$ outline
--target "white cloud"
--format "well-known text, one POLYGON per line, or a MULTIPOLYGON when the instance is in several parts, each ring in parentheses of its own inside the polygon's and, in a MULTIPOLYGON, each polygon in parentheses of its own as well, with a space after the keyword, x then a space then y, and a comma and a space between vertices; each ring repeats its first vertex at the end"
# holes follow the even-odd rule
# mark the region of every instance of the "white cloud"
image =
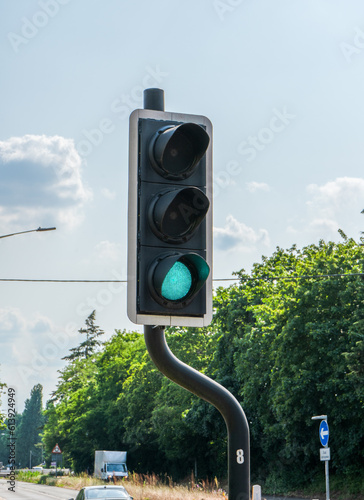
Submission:
MULTIPOLYGON (((82 260, 83 269, 89 274, 91 268, 92 278, 95 279, 99 279, 122 280, 126 275, 127 271, 125 267, 126 259, 126 250, 124 245, 107 240, 103 240, 96 244, 82 260)), ((102 310, 105 304, 100 303, 99 309, 102 310)), ((93 306, 90 312, 96 308, 93 306)))
POLYGON ((15 308, 8 307, 6 308, 0 309, 0 337, 2 344, 8 339, 10 335, 13 336, 20 332, 24 330, 25 322, 19 310, 15 308))
POLYGON ((57 370, 64 366, 64 361, 60 360, 78 342, 74 334, 59 328, 47 317, 36 312, 31 315, 26 315, 16 308, 8 307, 0 309, 0 338, 1 346, 0 381, 5 383, 10 387, 15 387, 18 405, 18 411, 22 410, 21 406, 35 384, 40 383, 44 386, 44 398, 48 399, 50 393, 55 389, 58 375, 57 370))
POLYGON ((85 256, 83 260, 83 264, 87 267, 91 267, 95 273, 98 270, 103 272, 106 268, 109 272, 111 263, 113 266, 118 265, 122 262, 123 258, 122 245, 117 243, 106 240, 103 240, 96 244, 91 251, 89 255, 85 256))
POLYGON ((269 185, 265 183, 260 183, 255 181, 251 181, 253 182, 246 183, 247 188, 249 192, 254 193, 258 191, 270 192, 270 187, 269 185))
POLYGON ((268 246, 270 242, 268 232, 267 230, 263 229, 256 230, 238 221, 230 214, 226 219, 226 225, 222 228, 214 227, 214 241, 218 249, 225 250, 229 250, 239 248, 240 250, 251 251, 254 246, 258 244, 263 244, 264 246, 268 246))
POLYGON ((105 261, 111 261, 116 262, 121 259, 121 245, 105 240, 97 244, 95 248, 96 258, 105 261))
POLYGON ((351 221, 354 221, 364 207, 364 178, 359 178, 341 177, 320 186, 316 184, 312 184, 307 187, 307 191, 311 198, 307 202, 309 220, 307 229, 321 235, 324 238, 330 238, 340 229, 346 231, 352 227, 351 221))
POLYGON ((112 200, 114 200, 116 196, 116 192, 114 191, 112 191, 107 188, 102 188, 101 190, 101 194, 106 198, 112 200))
MULTIPOLYGON (((12 307, 0 308, 0 338, 3 349, 2 354, 8 349, 8 353, 11 357, 15 366, 19 363, 27 363, 30 358, 31 349, 36 349, 38 345, 43 345, 46 340, 52 335, 55 330, 55 326, 50 319, 38 313, 34 313, 31 317, 26 317, 19 309, 12 307)), ((7 356, 3 356, 2 359, 7 359, 7 356)))
POLYGON ((21 137, 13 137, 5 141, 0 141, 0 173, 1 177, 0 194, 0 214, 3 230, 5 226, 12 229, 18 227, 61 224, 70 227, 77 225, 83 218, 83 206, 92 196, 91 190, 86 187, 82 181, 81 172, 82 161, 75 148, 73 140, 57 136, 50 136, 26 135, 21 137))

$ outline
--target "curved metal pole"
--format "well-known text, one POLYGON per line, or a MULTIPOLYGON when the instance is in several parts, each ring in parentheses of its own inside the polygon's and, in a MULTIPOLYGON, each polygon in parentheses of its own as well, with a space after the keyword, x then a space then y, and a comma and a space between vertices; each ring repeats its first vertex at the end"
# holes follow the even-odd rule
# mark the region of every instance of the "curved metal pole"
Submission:
POLYGON ((222 386, 176 358, 170 350, 166 342, 163 327, 144 325, 144 335, 147 349, 152 360, 158 369, 168 378, 194 394, 215 406, 224 418, 228 433, 228 468, 229 500, 250 500, 250 458, 249 427, 245 414, 240 405, 233 395, 222 386))

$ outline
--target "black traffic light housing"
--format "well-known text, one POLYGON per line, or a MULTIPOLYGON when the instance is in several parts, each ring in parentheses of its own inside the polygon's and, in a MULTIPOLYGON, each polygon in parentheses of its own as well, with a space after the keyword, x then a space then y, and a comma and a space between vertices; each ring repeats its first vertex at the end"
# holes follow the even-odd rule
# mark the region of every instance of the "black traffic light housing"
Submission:
POLYGON ((130 117, 129 158, 128 264, 128 316, 134 323, 150 325, 203 326, 210 324, 212 312, 212 124, 206 117, 145 109, 133 111, 130 117))

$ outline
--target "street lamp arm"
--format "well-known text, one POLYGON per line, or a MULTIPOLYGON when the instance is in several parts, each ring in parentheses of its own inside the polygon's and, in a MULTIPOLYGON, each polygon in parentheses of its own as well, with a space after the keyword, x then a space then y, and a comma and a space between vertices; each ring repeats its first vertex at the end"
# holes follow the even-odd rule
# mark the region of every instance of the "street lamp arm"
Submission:
POLYGON ((19 232, 9 234, 0 236, 0 240, 2 238, 10 237, 16 235, 28 233, 33 232, 47 231, 56 230, 56 227, 45 228, 39 227, 36 229, 35 229, 19 232))
POLYGON ((56 227, 52 227, 46 228, 39 227, 35 230, 38 231, 45 231, 56 230, 56 227))

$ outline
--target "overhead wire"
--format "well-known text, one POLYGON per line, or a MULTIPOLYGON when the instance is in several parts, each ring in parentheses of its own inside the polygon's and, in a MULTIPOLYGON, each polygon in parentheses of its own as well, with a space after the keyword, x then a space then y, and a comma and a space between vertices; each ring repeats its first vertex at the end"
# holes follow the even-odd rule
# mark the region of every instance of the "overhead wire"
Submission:
MULTIPOLYGON (((268 276, 253 277, 245 276, 234 278, 213 278, 212 282, 242 281, 241 282, 247 281, 276 280, 289 280, 314 279, 344 277, 353 277, 364 276, 364 273, 335 273, 333 274, 300 275, 296 276, 268 276)), ((0 278, 0 282, 21 282, 44 283, 127 283, 127 280, 93 280, 83 279, 85 280, 77 279, 45 279, 11 278, 0 278)))

